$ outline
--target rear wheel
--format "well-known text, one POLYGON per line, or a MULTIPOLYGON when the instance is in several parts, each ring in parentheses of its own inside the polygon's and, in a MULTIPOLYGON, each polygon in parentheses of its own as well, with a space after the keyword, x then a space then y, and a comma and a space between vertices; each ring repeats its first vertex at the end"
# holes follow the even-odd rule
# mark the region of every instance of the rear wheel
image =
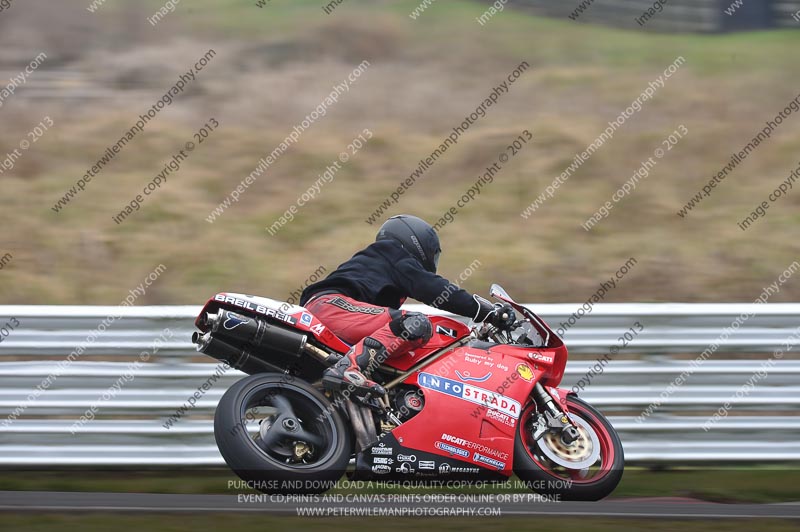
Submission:
POLYGON ((561 500, 598 500, 607 496, 616 488, 623 474, 624 456, 620 439, 613 427, 601 413, 574 395, 568 395, 567 403, 571 420, 579 432, 579 438, 569 445, 563 444, 559 434, 547 432, 535 441, 533 435, 541 413, 533 401, 525 408, 519 422, 515 444, 514 471, 524 481, 528 482, 532 489, 545 495, 556 496, 561 500))
POLYGON ((219 402, 214 419, 215 438, 220 452, 228 465, 243 479, 250 482, 253 487, 267 493, 321 493, 330 489, 346 470, 352 451, 352 438, 347 425, 325 396, 302 380, 287 382, 285 376, 278 374, 257 374, 241 380, 228 389, 219 402))

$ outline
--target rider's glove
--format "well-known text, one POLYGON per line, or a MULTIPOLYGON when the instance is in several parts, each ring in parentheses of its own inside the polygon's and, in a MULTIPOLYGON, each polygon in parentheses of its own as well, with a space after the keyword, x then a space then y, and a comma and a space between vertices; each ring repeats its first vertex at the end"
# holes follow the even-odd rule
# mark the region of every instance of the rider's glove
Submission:
POLYGON ((509 329, 516 321, 516 315, 512 306, 507 303, 498 304, 494 306, 494 310, 486 317, 488 322, 502 330, 509 329))
POLYGON ((478 309, 476 313, 472 318, 474 322, 478 323, 486 321, 489 316, 494 310, 494 305, 489 301, 479 295, 475 294, 473 298, 478 305, 478 309))

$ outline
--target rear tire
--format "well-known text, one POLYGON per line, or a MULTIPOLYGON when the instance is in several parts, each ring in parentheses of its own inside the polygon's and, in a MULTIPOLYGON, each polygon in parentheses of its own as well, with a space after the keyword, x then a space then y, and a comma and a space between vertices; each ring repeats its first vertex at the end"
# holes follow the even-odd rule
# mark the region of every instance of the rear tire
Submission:
POLYGON ((299 378, 289 383, 283 374, 261 373, 242 379, 229 388, 222 397, 215 412, 214 431, 218 448, 229 467, 252 487, 266 493, 322 493, 333 487, 346 471, 352 451, 352 438, 348 425, 324 395, 299 378))
POLYGON ((558 436, 546 434, 534 442, 532 435, 533 426, 539 413, 535 403, 529 403, 524 410, 519 422, 515 441, 514 470, 518 477, 527 483, 536 492, 562 500, 596 501, 604 498, 615 489, 622 477, 624 465, 624 453, 618 434, 605 417, 589 404, 573 395, 568 395, 567 403, 571 418, 581 433, 581 438, 568 447, 563 445, 558 436))

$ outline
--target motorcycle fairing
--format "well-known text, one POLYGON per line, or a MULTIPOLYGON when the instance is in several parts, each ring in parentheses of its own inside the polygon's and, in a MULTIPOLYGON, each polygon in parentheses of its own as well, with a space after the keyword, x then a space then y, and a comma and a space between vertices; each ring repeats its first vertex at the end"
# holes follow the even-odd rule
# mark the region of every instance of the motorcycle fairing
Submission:
POLYGON ((204 332, 208 331, 207 326, 202 318, 208 311, 212 313, 221 308, 237 311, 245 311, 257 314, 293 328, 310 333, 320 342, 340 353, 346 353, 350 347, 326 327, 326 326, 304 307, 290 304, 265 297, 223 292, 208 300, 195 323, 198 328, 204 332))
POLYGON ((481 343, 484 348, 469 345, 458 348, 451 354, 435 361, 409 376, 404 383, 419 386, 423 393, 424 403, 423 411, 391 431, 405 447, 445 457, 456 457, 480 467, 488 467, 507 476, 512 473, 514 440, 520 415, 530 397, 534 385, 552 366, 541 361, 534 361, 528 356, 533 350, 517 346, 481 343))
POLYGON ((406 371, 434 352, 443 348, 470 334, 470 329, 463 323, 457 320, 444 316, 428 316, 431 322, 433 334, 430 340, 423 346, 396 357, 392 357, 386 360, 385 365, 401 371, 406 371))
POLYGON ((536 351, 542 351, 541 356, 546 358, 548 357, 552 359, 553 365, 552 370, 543 378, 543 384, 551 383, 555 385, 559 384, 563 377, 568 356, 566 347, 560 337, 537 315, 522 305, 513 300, 503 288, 496 284, 492 284, 490 291, 492 296, 508 303, 518 312, 523 316, 529 320, 531 324, 546 341, 545 346, 532 349, 536 351))
POLYGON ((451 480, 493 480, 500 481, 505 480, 506 476, 487 464, 476 464, 455 458, 418 450, 404 445, 391 433, 386 433, 379 441, 365 449, 356 456, 356 465, 352 480, 416 481, 422 483, 427 481, 439 483, 451 480))

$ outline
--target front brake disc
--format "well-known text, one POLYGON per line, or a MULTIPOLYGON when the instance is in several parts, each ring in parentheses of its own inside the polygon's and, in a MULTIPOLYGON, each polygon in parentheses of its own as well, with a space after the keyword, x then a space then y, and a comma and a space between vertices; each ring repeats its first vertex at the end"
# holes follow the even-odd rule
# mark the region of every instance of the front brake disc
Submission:
POLYGON ((587 469, 596 463, 600 454, 600 441, 596 433, 588 423, 579 417, 569 414, 579 433, 580 437, 569 445, 563 444, 560 434, 550 431, 535 442, 546 457, 556 464, 568 469, 579 470, 587 469))

